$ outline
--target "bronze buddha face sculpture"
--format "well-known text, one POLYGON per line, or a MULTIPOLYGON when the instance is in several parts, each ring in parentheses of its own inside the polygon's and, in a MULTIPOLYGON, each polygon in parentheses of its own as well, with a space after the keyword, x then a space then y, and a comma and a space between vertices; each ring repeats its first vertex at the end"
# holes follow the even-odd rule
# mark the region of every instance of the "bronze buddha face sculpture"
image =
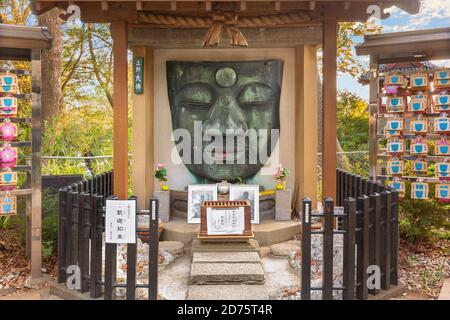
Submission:
POLYGON ((180 61, 167 61, 167 70, 168 92, 174 136, 177 129, 190 134, 189 140, 183 137, 183 141, 176 142, 177 150, 188 170, 198 177, 211 181, 227 180, 233 182, 240 178, 244 179, 254 176, 265 163, 277 144, 280 125, 279 113, 283 62, 279 60, 264 60, 260 61, 206 61, 202 62, 180 61))

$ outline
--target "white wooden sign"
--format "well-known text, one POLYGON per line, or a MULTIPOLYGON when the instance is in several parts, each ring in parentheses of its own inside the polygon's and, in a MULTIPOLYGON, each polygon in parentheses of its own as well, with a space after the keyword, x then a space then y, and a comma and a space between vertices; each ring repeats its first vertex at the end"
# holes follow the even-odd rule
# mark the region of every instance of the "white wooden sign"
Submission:
POLYGON ((242 207, 230 209, 218 209, 207 207, 207 235, 227 235, 242 234, 245 228, 244 223, 244 208, 242 207))
POLYGON ((136 243, 136 200, 106 200, 106 208, 105 231, 105 243, 115 243, 119 244, 136 243))

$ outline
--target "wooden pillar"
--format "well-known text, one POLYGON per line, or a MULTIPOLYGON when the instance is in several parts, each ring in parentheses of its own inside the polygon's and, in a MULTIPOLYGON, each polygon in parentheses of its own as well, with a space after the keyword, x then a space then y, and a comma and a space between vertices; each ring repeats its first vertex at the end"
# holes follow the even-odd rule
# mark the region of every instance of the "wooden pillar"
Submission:
POLYGON ((369 123, 369 177, 374 180, 377 180, 377 159, 378 153, 377 120, 379 98, 378 96, 379 90, 378 67, 378 57, 373 54, 370 58, 370 79, 369 110, 370 114, 369 123))
POLYGON ((337 29, 338 27, 336 19, 326 19, 323 24, 323 129, 322 143, 323 151, 322 174, 322 183, 323 197, 332 197, 335 201, 336 197, 336 163, 337 159, 336 154, 337 150, 336 145, 337 144, 336 99, 337 91, 336 86, 337 64, 337 29))
POLYGON ((128 199, 128 73, 127 50, 127 23, 124 21, 115 21, 111 23, 111 30, 113 42, 112 48, 113 52, 113 154, 114 184, 114 194, 120 199, 128 199))
POLYGON ((33 49, 31 53, 31 69, 32 77, 31 81, 32 91, 32 161, 31 186, 32 190, 31 209, 31 277, 33 281, 42 277, 42 246, 41 241, 42 233, 41 222, 42 218, 41 201, 41 134, 42 130, 41 109, 41 49, 33 49))
POLYGON ((296 198, 296 210, 300 213, 302 206, 302 199, 305 197, 311 198, 313 207, 316 207, 317 193, 317 185, 318 181, 317 174, 317 148, 318 144, 317 137, 317 47, 314 45, 304 45, 296 49, 296 76, 295 80, 296 86, 295 137, 295 180, 298 187, 298 194, 296 198))
POLYGON ((133 147, 132 170, 132 180, 133 194, 137 196, 138 200, 138 209, 148 209, 149 202, 148 200, 153 194, 154 187, 153 182, 154 152, 153 114, 154 110, 153 77, 153 49, 148 47, 140 46, 133 48, 133 58, 140 57, 144 59, 143 74, 143 94, 133 94, 133 147))

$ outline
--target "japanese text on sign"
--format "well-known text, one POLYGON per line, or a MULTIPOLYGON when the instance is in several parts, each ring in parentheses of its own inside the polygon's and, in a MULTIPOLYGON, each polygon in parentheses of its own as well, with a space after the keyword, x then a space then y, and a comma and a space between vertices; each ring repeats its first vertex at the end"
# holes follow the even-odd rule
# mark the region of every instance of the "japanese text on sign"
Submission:
POLYGON ((134 90, 135 94, 142 94, 143 92, 143 75, 144 59, 141 57, 136 57, 134 60, 133 70, 134 84, 134 90))
POLYGON ((105 235, 105 243, 136 243, 136 200, 107 200, 106 203, 105 235))

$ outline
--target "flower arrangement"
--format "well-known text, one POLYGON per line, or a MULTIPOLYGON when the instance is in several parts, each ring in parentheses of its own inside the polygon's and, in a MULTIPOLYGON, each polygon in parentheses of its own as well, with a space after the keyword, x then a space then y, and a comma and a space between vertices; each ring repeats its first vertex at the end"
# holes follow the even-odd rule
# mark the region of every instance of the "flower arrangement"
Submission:
POLYGON ((288 169, 283 167, 281 163, 277 166, 277 167, 276 171, 274 175, 275 180, 279 180, 280 182, 276 185, 276 189, 279 190, 284 190, 286 186, 286 178, 290 173, 288 169))
POLYGON ((17 154, 17 149, 12 147, 8 145, 3 146, 5 147, 0 148, 0 152, 1 166, 4 169, 8 168, 12 169, 16 166, 17 154))
POLYGON ((166 191, 170 190, 169 189, 168 185, 164 184, 167 180, 167 170, 164 163, 158 163, 156 168, 154 171, 154 176, 160 183, 161 190, 166 191))

